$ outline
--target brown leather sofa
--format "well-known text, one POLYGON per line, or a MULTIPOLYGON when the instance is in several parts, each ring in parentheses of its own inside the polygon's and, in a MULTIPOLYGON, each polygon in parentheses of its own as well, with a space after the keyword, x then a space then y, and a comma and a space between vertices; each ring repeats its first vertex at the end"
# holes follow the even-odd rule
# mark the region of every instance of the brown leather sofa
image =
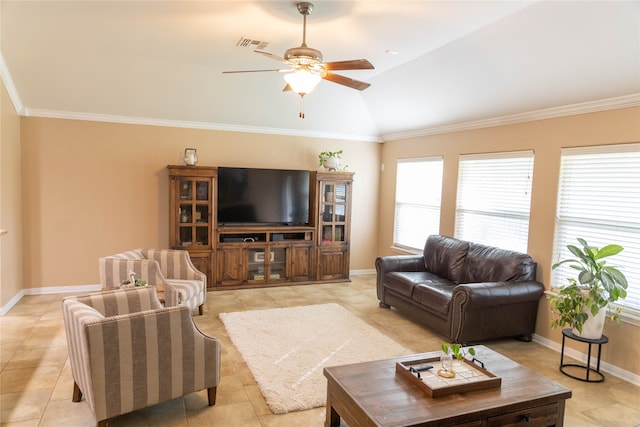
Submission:
POLYGON ((393 306, 452 342, 461 343, 470 343, 506 337, 514 337, 529 342, 535 330, 538 302, 544 291, 544 286, 535 280, 536 264, 529 255, 474 243, 439 235, 428 236, 422 255, 392 256, 377 257, 376 261, 377 279, 377 295, 382 308, 393 306))

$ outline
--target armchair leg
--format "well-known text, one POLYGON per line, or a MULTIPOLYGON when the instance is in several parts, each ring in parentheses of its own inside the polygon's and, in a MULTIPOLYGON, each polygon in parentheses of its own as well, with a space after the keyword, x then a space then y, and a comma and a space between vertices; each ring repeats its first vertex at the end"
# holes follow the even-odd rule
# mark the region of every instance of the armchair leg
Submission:
POLYGON ((203 304, 198 307, 199 315, 203 315, 203 304))
POLYGON ((208 397, 208 402, 209 406, 214 406, 216 401, 216 397, 217 387, 212 387, 207 389, 208 397))
POLYGON ((74 385, 72 401, 75 402, 80 402, 82 398, 82 392, 79 388, 76 382, 74 380, 74 385))

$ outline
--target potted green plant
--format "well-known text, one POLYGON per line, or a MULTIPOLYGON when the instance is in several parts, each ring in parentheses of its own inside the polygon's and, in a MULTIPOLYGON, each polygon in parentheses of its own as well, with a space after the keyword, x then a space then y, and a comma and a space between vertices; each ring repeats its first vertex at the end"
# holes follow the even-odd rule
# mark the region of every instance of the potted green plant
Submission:
POLYGON ((334 171, 338 169, 341 157, 343 150, 336 151, 325 151, 321 152, 318 156, 319 160, 319 166, 324 166, 327 170, 334 171))
MULTIPOLYGON (((446 378, 452 378, 456 375, 453 369, 453 360, 461 360, 466 356, 464 347, 458 343, 453 343, 449 345, 445 343, 441 345, 442 354, 440 359, 441 363, 441 368, 437 371, 437 375, 446 378)), ((474 347, 469 347, 467 350, 471 356, 475 356, 476 353, 474 347)))
POLYGON ((625 275, 616 267, 607 264, 606 258, 616 255, 623 250, 622 246, 615 244, 610 244, 600 248, 589 245, 585 239, 577 238, 582 248, 572 245, 567 245, 568 250, 577 258, 563 260, 553 265, 552 270, 566 263, 578 272, 577 278, 569 277, 569 286, 561 286, 557 294, 550 297, 552 309, 556 317, 551 323, 552 328, 561 327, 567 325, 573 328, 574 334, 589 339, 596 339, 601 337, 604 326, 604 320, 607 308, 611 314, 611 319, 619 323, 620 308, 611 309, 610 304, 626 297, 628 284, 625 275))
POLYGON ((136 276, 135 272, 131 271, 129 274, 129 279, 127 280, 123 280, 119 285, 123 288, 132 287, 130 286, 139 287, 145 286, 147 285, 147 281, 142 279, 136 278, 136 276))

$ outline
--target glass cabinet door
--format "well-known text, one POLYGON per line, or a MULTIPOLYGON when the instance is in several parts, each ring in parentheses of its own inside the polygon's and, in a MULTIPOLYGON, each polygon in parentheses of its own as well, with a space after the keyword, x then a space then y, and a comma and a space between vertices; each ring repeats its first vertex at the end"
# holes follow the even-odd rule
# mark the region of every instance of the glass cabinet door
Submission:
POLYGON ((249 248, 246 253, 247 253, 247 267, 248 265, 247 273, 248 271, 247 279, 251 281, 265 281, 266 277, 266 268, 265 255, 266 255, 264 247, 258 248, 249 248))
POLYGON ((210 182, 206 180, 200 180, 193 178, 181 178, 178 182, 179 195, 178 222, 180 246, 210 246, 210 219, 211 215, 210 208, 210 201, 211 193, 210 182))
POLYGON ((321 186, 321 192, 322 196, 320 212, 321 232, 321 238, 322 242, 344 242, 346 238, 345 230, 347 194, 348 184, 345 182, 331 183, 323 182, 321 186))
POLYGON ((254 248, 250 247, 247 250, 247 260, 248 272, 247 279, 250 281, 276 281, 287 279, 286 262, 286 248, 282 247, 272 247, 266 248, 263 246, 254 248))
POLYGON ((283 247, 271 247, 270 249, 269 278, 270 281, 274 281, 287 279, 286 262, 286 253, 287 249, 283 247))

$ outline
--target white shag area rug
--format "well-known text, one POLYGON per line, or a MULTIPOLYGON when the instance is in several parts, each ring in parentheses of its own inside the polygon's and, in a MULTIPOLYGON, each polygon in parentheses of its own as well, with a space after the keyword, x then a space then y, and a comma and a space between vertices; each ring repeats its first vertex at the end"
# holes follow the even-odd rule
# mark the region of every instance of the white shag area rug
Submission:
POLYGON ((390 358, 413 353, 337 304, 326 304, 219 314, 233 343, 237 348, 251 371, 271 411, 276 414, 305 410, 326 405, 326 380, 323 374, 323 367, 390 358))

